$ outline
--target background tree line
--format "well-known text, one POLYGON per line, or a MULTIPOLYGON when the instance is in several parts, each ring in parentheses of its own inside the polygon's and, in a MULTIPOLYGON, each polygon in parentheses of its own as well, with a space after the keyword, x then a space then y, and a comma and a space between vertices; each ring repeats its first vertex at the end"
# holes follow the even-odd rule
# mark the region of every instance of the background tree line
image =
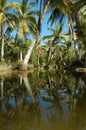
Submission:
POLYGON ((0 41, 1 47, 0 45, 1 57, 1 63, 5 62, 11 64, 15 62, 16 66, 17 64, 21 65, 20 69, 25 70, 27 70, 28 64, 28 63, 32 65, 34 67, 47 67, 52 66, 56 68, 62 67, 62 68, 72 64, 73 60, 79 60, 84 66, 86 63, 86 11, 86 1, 84 0, 53 0, 55 1, 49 0, 35 0, 31 1, 27 0, 21 0, 21 3, 17 2, 8 2, 8 0, 1 0, 0 3, 0 41), (51 35, 46 35, 48 36, 41 37, 43 21, 49 12, 50 16, 47 22, 47 25, 51 24, 51 27, 47 28, 51 31, 51 35), (63 33, 63 27, 67 27, 68 31, 65 33, 63 33), (15 29, 15 37, 12 38, 12 33, 15 29), (66 18, 68 19, 64 22, 65 17, 66 18))

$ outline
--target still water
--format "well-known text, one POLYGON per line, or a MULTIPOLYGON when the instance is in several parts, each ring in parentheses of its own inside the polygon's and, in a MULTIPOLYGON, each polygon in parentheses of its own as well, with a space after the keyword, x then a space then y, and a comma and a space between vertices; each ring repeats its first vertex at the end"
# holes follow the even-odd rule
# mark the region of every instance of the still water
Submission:
POLYGON ((0 130, 86 130, 86 74, 76 74, 76 75, 64 72, 34 72, 30 73, 13 73, 6 76, 0 76, 0 130))

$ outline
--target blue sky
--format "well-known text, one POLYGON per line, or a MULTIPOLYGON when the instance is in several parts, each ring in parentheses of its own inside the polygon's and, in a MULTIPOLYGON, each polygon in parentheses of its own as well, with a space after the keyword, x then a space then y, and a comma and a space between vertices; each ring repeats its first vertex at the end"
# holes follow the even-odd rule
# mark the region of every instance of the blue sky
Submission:
MULTIPOLYGON (((49 25, 47 25, 47 21, 49 17, 49 13, 48 16, 47 14, 44 20, 42 25, 41 36, 50 35, 51 34, 49 30, 47 28, 51 26, 49 25)), ((21 0, 7 0, 10 2, 21 2, 21 0)), ((13 35, 15 36, 16 32, 14 30, 13 33, 10 35, 14 36, 13 35)), ((39 8, 39 7, 38 6, 38 8, 39 8)))
POLYGON ((21 2, 21 0, 7 0, 10 2, 21 2))
MULTIPOLYGON (((48 13, 45 17, 44 21, 43 21, 41 33, 41 37, 48 35, 52 34, 51 33, 49 29, 48 31, 48 27, 50 27, 50 24, 47 24, 48 19, 50 15, 50 13, 48 13)), ((63 33, 66 33, 68 31, 68 27, 66 25, 63 29, 63 33)), ((7 0, 10 2, 21 2, 21 0, 7 0)), ((16 33, 15 32, 14 30, 11 35, 14 37, 16 33)), ((63 22, 67 22, 67 17, 65 17, 63 21, 63 22)), ((36 7, 39 8, 39 7, 40 6, 36 7)))

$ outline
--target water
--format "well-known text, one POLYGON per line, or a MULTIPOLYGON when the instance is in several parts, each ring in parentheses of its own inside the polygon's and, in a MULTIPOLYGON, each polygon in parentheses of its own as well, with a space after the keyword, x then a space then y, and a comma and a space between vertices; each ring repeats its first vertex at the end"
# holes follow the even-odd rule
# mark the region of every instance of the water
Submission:
POLYGON ((78 74, 74 75, 69 73, 63 72, 35 72, 31 73, 27 73, 29 74, 23 73, 14 73, 10 74, 7 76, 1 76, 0 79, 0 130, 86 130, 86 74, 78 74))

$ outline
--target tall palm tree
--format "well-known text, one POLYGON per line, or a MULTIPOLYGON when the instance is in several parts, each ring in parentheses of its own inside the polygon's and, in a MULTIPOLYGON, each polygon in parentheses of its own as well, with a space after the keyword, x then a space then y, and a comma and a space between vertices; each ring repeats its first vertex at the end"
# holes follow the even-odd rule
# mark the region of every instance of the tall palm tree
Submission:
POLYGON ((23 60, 22 55, 22 44, 23 42, 24 45, 25 41, 25 34, 29 34, 29 36, 32 32, 36 32, 36 18, 35 20, 36 11, 35 11, 31 9, 35 4, 36 3, 32 3, 28 0, 22 0, 21 3, 18 3, 18 6, 15 8, 14 9, 18 19, 17 30, 17 34, 20 39, 22 39, 22 42, 22 43, 21 43, 20 44, 21 48, 20 46, 21 50, 20 48, 20 52, 21 62, 23 60))
POLYGON ((13 2, 11 3, 6 0, 2 1, 4 0, 0 0, 0 28, 1 30, 0 31, 1 35, 0 33, 1 37, 2 44, 1 47, 1 57, 3 60, 4 56, 4 36, 6 24, 7 24, 12 28, 16 27, 15 26, 14 19, 13 21, 14 17, 14 14, 10 11, 8 10, 12 9, 13 6, 16 6, 17 3, 13 2))
POLYGON ((79 47, 81 51, 80 51, 79 55, 79 59, 80 61, 82 57, 83 58, 86 60, 86 58, 83 57, 86 57, 85 54, 86 56, 86 1, 85 3, 84 2, 83 0, 81 5, 81 1, 79 1, 79 8, 78 11, 79 9, 78 16, 79 20, 77 20, 77 23, 75 27, 76 27, 76 32, 78 39, 78 43, 81 45, 79 47), (84 5, 83 6, 83 2, 84 4, 84 5))
POLYGON ((48 57, 47 68, 49 66, 53 58, 55 52, 57 49, 59 54, 59 49, 60 51, 58 44, 61 44, 61 40, 63 40, 67 38, 69 36, 65 34, 65 36, 62 32, 62 29, 64 25, 65 24, 61 25, 63 24, 58 24, 58 26, 55 22, 55 27, 53 28, 47 28, 51 31, 51 35, 47 36, 44 36, 43 39, 47 39, 49 44, 50 44, 49 47, 48 57), (49 41, 50 41, 50 42, 49 43, 49 41))
POLYGON ((76 1, 75 2, 72 0, 55 0, 51 5, 52 15, 50 17, 49 21, 53 21, 52 22, 57 19, 59 19, 59 21, 61 24, 63 19, 66 15, 68 17, 69 31, 70 29, 72 40, 73 45, 74 43, 75 53, 76 54, 77 54, 76 51, 76 44, 75 40, 76 40, 74 29, 74 25, 76 20, 75 21, 76 18, 77 10, 76 6, 77 8, 76 1))
POLYGON ((84 0, 58 0, 60 1, 56 0, 55 1, 52 5, 53 9, 52 13, 53 12, 50 18, 50 19, 54 21, 54 20, 60 16, 60 21, 61 23, 64 16, 68 16, 68 21, 69 25, 70 29, 69 27, 70 30, 69 30, 71 33, 72 42, 74 45, 75 55, 77 60, 79 57, 77 51, 77 39, 75 29, 75 25, 77 25, 81 23, 82 23, 82 19, 83 19, 82 15, 83 13, 85 17, 86 15, 86 1, 84 0))
POLYGON ((24 58, 23 63, 21 68, 22 70, 27 70, 27 65, 29 60, 32 52, 32 53, 33 49, 34 48, 35 44, 36 43, 37 39, 41 31, 42 22, 43 22, 44 18, 45 17, 46 13, 48 11, 49 5, 50 4, 50 0, 47 1, 47 0, 44 1, 44 0, 41 0, 39 1, 39 0, 37 0, 39 4, 40 1, 39 18, 38 18, 38 25, 37 25, 37 29, 36 32, 34 33, 34 35, 33 35, 33 42, 31 44, 24 58), (43 5, 45 5, 44 7, 43 5), (42 5, 42 4, 44 4, 42 5), (42 6, 42 7, 41 7, 42 6))

